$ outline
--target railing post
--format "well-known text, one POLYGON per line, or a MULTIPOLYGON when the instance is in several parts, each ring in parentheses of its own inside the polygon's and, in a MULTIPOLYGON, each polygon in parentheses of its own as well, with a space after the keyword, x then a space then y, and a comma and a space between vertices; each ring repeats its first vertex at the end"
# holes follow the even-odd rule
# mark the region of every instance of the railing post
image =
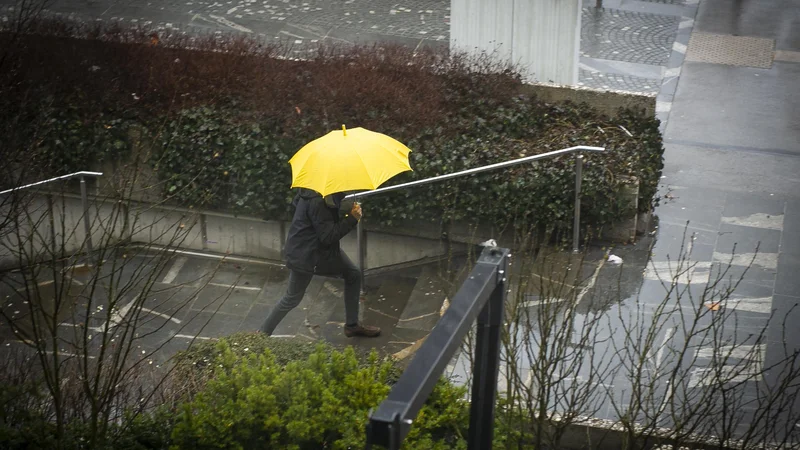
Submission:
POLYGON ((59 251, 57 254, 56 236, 55 217, 53 197, 51 194, 46 194, 46 197, 48 209, 48 219, 50 230, 50 244, 52 248, 52 253, 58 258, 63 256, 59 251))
POLYGON ((482 309, 477 320, 477 331, 475 355, 475 360, 473 370, 474 377, 472 391, 468 445, 468 449, 473 450, 488 449, 492 448, 495 406, 500 356, 501 333, 502 329, 504 312, 504 304, 507 296, 506 275, 508 261, 506 256, 500 263, 497 273, 497 283, 488 300, 482 309))
POLYGON ((366 243, 364 239, 363 218, 357 222, 357 244, 358 262, 360 273, 361 278, 360 283, 362 292, 366 291, 365 279, 364 274, 365 269, 365 265, 366 243))
POLYGON ((80 176, 80 182, 81 198, 84 214, 84 224, 86 235, 87 250, 91 261, 93 258, 93 248, 91 232, 89 208, 87 190, 86 184, 84 176, 80 176))
POLYGON ((573 238, 573 253, 579 253, 580 233, 580 207, 581 189, 582 175, 583 157, 581 154, 577 154, 575 160, 575 194, 574 215, 573 238))

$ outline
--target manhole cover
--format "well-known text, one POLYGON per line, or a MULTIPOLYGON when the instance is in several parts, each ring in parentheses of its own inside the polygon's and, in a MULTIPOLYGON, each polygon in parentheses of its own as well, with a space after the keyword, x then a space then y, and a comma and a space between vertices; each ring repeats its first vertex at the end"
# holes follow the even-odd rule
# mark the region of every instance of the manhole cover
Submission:
POLYGON ((690 61, 761 68, 771 68, 773 55, 774 43, 772 39, 703 33, 694 32, 691 36, 686 55, 686 60, 690 61))

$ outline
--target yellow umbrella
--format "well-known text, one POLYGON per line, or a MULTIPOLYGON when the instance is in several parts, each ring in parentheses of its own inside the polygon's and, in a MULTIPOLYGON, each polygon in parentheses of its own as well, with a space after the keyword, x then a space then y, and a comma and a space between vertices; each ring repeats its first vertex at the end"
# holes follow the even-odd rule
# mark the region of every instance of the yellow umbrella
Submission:
POLYGON ((412 170, 408 160, 409 148, 391 137, 362 128, 347 130, 343 124, 341 131, 333 131, 305 145, 289 161, 292 168, 292 188, 299 187, 311 189, 318 192, 323 196, 338 192, 376 189, 383 183, 399 173, 412 170))

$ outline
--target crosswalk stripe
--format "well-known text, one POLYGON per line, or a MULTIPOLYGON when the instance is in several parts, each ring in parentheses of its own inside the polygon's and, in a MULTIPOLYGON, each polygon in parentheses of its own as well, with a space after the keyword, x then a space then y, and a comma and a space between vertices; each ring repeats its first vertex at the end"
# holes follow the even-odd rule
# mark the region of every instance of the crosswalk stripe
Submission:
POLYGON ((721 346, 716 349, 712 348, 699 348, 696 353, 698 358, 711 358, 715 354, 720 357, 734 358, 739 359, 749 359, 756 358, 756 360, 763 361, 766 354, 766 344, 759 344, 755 346, 751 345, 725 346, 721 346))
POLYGON ((702 348, 697 351, 697 358, 710 358, 715 355, 724 358, 741 360, 745 361, 732 361, 717 368, 711 367, 699 368, 692 371, 687 388, 694 388, 714 384, 724 381, 728 383, 736 383, 750 381, 763 381, 763 366, 766 353, 766 343, 757 345, 721 346, 716 351, 712 348, 702 348))
POLYGON ((679 265, 676 261, 654 261, 647 265, 644 275, 645 280, 659 281, 670 283, 674 280, 680 284, 707 284, 709 280, 711 265, 711 261, 686 261, 679 265))
POLYGON ((738 311, 770 314, 772 309, 772 297, 755 297, 751 298, 729 298, 726 303, 726 307, 738 311))
POLYGON ((721 219, 723 223, 734 225, 766 229, 779 230, 783 230, 784 215, 772 215, 760 213, 745 216, 727 217, 723 216, 721 219))
POLYGON ((751 265, 754 266, 769 270, 776 270, 778 262, 778 253, 738 253, 734 254, 724 253, 720 253, 715 251, 713 255, 713 259, 723 264, 730 264, 734 266, 742 266, 746 267, 751 265))

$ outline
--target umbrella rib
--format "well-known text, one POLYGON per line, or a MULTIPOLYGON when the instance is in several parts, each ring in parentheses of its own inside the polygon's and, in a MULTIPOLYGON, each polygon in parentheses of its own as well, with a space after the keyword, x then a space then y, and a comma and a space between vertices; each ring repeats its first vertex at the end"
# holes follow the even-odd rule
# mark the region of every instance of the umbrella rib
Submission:
POLYGON ((357 155, 361 162, 361 166, 363 169, 365 173, 371 184, 371 189, 375 189, 376 187, 374 182, 370 174, 370 171, 366 163, 361 155, 359 150, 358 149, 354 149, 355 154, 357 155))
MULTIPOLYGON (((377 136, 371 136, 371 139, 374 143, 374 145, 378 146, 391 155, 397 159, 406 166, 407 164, 407 155, 405 158, 397 154, 396 150, 388 147, 381 142, 381 140, 377 139, 377 136)), ((382 135, 396 142, 403 147, 408 148, 405 145, 390 136, 382 135)), ((410 165, 409 166, 409 170, 411 170, 410 165)))

